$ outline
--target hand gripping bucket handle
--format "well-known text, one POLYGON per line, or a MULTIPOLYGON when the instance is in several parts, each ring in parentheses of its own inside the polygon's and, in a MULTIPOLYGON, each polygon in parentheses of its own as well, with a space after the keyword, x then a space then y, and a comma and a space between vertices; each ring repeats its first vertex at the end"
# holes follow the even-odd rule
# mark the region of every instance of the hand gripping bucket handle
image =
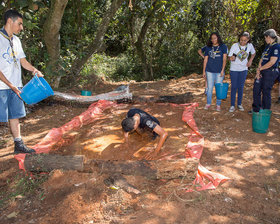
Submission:
POLYGON ((24 86, 20 95, 23 100, 28 104, 34 104, 39 102, 48 97, 52 95, 54 95, 54 93, 52 89, 45 79, 43 77, 39 77, 36 75, 24 86))

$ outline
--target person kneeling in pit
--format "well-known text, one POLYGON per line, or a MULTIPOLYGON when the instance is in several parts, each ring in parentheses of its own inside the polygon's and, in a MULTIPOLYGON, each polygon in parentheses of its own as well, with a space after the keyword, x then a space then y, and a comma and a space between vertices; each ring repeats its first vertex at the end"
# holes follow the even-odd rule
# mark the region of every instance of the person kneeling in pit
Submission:
POLYGON ((131 132, 135 131, 140 134, 142 133, 144 129, 148 129, 152 131, 153 137, 153 141, 158 136, 160 136, 160 139, 153 153, 152 153, 144 158, 148 159, 152 159, 157 155, 164 143, 168 135, 168 133, 160 126, 160 122, 156 118, 151 115, 140 109, 138 109, 134 108, 129 110, 125 119, 121 123, 124 135, 125 141, 128 145, 128 137, 131 132))

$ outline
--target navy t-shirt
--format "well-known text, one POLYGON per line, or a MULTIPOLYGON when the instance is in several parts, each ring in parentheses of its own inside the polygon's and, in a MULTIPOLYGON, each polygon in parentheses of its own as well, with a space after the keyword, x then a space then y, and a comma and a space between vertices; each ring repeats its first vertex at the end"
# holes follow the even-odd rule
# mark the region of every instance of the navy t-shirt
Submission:
POLYGON ((228 49, 226 45, 224 44, 217 46, 209 47, 208 45, 205 50, 205 56, 208 56, 208 61, 206 67, 206 72, 216 73, 220 73, 222 69, 223 61, 223 55, 228 53, 228 49))
POLYGON ((205 46, 201 48, 202 53, 205 54, 206 48, 208 46, 205 46))
POLYGON ((134 108, 133 108, 129 110, 127 114, 127 118, 132 117, 136 114, 139 114, 140 116, 140 122, 139 127, 143 129, 143 128, 147 127, 152 130, 158 125, 160 125, 160 122, 154 117, 150 115, 144 111, 140 109, 134 108))
POLYGON ((277 60, 274 65, 271 66, 271 68, 277 68, 280 60, 280 44, 275 43, 271 45, 267 45, 263 53, 262 57, 262 61, 261 65, 263 66, 264 65, 270 61, 271 57, 277 57, 277 60))

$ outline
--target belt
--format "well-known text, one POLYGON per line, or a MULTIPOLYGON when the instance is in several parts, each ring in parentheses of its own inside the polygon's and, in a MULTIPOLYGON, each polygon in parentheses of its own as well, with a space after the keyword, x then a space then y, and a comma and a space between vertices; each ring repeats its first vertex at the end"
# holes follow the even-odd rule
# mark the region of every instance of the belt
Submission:
POLYGON ((275 72, 279 72, 279 69, 277 68, 269 68, 264 70, 268 70, 273 72, 277 71, 275 72))

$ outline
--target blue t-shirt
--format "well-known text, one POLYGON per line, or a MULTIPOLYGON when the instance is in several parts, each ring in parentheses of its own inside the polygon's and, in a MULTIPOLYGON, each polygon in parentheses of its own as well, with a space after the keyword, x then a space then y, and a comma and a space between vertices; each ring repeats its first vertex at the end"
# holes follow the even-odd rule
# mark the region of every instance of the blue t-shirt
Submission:
POLYGON ((205 46, 201 48, 202 53, 205 54, 206 48, 208 46, 205 46))
POLYGON ((280 44, 275 43, 271 45, 267 45, 263 53, 262 57, 262 61, 261 65, 263 66, 264 65, 270 61, 271 57, 277 57, 277 59, 274 65, 273 65, 269 68, 277 68, 279 63, 280 57, 280 44))
POLYGON ((216 73, 220 73, 222 69, 223 61, 223 55, 228 53, 228 49, 226 45, 225 44, 221 44, 223 45, 209 47, 209 46, 206 47, 204 56, 208 56, 208 61, 206 67, 206 72, 216 73))
POLYGON ((136 114, 139 114, 140 116, 140 122, 139 127, 143 129, 147 127, 148 128, 152 130, 158 125, 160 125, 160 123, 156 118, 151 115, 140 109, 134 108, 133 108, 129 110, 127 114, 127 118, 132 117, 136 114))

